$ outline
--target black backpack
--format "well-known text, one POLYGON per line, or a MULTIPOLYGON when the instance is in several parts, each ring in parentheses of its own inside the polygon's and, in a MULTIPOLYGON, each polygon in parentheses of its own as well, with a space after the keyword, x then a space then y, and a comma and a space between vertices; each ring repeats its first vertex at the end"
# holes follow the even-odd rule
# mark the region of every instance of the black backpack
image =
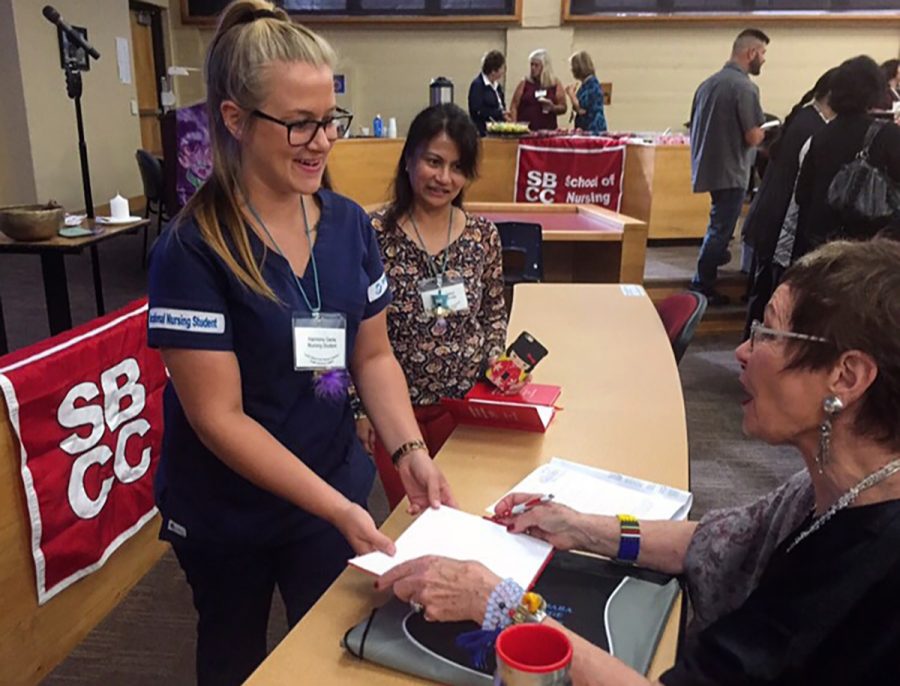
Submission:
POLYGON ((885 122, 873 121, 866 132, 861 150, 853 160, 842 166, 829 185, 827 199, 829 206, 838 213, 845 224, 886 222, 900 210, 900 187, 883 171, 869 162, 869 156, 872 143, 885 122))

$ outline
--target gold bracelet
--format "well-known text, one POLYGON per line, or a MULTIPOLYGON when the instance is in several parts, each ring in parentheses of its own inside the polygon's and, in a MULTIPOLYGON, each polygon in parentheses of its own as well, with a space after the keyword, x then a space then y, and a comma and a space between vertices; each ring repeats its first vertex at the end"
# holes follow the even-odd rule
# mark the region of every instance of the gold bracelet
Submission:
POLYGON ((410 441, 403 444, 391 455, 391 460, 395 467, 396 467, 400 459, 412 451, 421 449, 423 450, 427 450, 427 446, 422 439, 415 439, 417 440, 410 441))

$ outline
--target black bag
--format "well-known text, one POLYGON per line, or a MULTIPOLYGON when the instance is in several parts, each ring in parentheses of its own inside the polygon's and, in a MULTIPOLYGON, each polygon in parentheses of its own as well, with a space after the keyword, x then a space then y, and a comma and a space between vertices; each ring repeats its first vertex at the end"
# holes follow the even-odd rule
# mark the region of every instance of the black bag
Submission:
POLYGON ((845 224, 887 222, 900 208, 900 187, 880 169, 869 162, 871 145, 884 123, 876 120, 869 127, 865 135, 862 148, 854 160, 843 165, 829 185, 827 197, 829 206, 839 214, 845 224))
MULTIPOLYGON (((579 635, 610 653, 641 673, 646 673, 679 590, 678 580, 667 575, 582 554, 557 551, 535 585, 535 590, 548 598, 548 613, 579 635)), ((492 650, 485 665, 474 667, 470 655, 455 642, 460 634, 480 629, 474 622, 429 622, 407 604, 394 599, 382 607, 374 609, 368 618, 350 629, 341 643, 352 655, 400 671, 454 686, 491 686, 495 663, 492 650)))

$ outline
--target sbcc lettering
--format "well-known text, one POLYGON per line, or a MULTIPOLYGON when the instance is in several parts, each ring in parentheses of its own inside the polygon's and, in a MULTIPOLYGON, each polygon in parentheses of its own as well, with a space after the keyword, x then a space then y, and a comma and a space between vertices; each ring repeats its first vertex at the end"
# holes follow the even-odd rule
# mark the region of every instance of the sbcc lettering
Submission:
POLYGON ((527 174, 527 183, 525 191, 525 198, 527 202, 539 202, 545 204, 552 204, 554 201, 555 193, 558 183, 557 175, 552 172, 542 172, 539 170, 530 170, 527 174))
POLYGON ((126 458, 127 441, 133 436, 143 437, 150 428, 149 422, 139 416, 146 405, 146 389, 140 382, 140 369, 135 358, 127 358, 101 374, 102 402, 94 403, 101 391, 94 382, 82 382, 71 388, 57 409, 57 420, 62 427, 75 430, 60 442, 59 447, 69 455, 77 456, 73 463, 68 485, 68 501, 74 513, 82 519, 89 519, 98 515, 103 508, 116 479, 123 484, 135 482, 147 473, 151 462, 151 450, 149 446, 142 449, 140 461, 134 466, 126 458), (113 458, 113 475, 105 478, 96 497, 92 498, 85 489, 85 476, 92 466, 99 467, 108 463, 113 458), (117 432, 115 452, 105 445, 98 445, 107 430, 117 432), (79 436, 79 431, 87 428, 91 430, 86 437, 79 436), (123 402, 130 398, 130 403, 123 408, 123 402))

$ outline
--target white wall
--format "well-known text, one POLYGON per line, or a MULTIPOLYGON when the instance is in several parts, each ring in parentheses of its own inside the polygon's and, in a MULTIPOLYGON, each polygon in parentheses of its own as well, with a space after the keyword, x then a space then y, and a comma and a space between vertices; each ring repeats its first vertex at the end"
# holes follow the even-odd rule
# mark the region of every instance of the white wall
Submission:
MULTIPOLYGON (((69 24, 88 26, 90 41, 101 54, 101 59, 92 62, 90 71, 83 75, 84 90, 82 101, 94 203, 102 204, 118 192, 127 197, 141 194, 142 188, 134 156, 141 143, 138 117, 130 113, 130 100, 136 97, 135 85, 120 84, 116 64, 115 37, 131 39, 128 3, 124 0, 55 0, 54 5, 69 24)), ((41 14, 42 3, 31 0, 11 0, 21 73, 23 102, 28 126, 16 128, 16 135, 28 140, 32 160, 34 193, 38 202, 54 199, 73 211, 84 207, 73 100, 67 98, 64 75, 60 67, 56 30, 41 14)), ((4 62, 4 72, 10 65, 4 62)))
POLYGON ((18 42, 15 30, 11 0, 0 0, 0 63, 3 67, 0 71, 0 92, 3 96, 0 100, 0 205, 26 204, 35 203, 34 172, 28 136, 28 128, 18 51, 18 42))

